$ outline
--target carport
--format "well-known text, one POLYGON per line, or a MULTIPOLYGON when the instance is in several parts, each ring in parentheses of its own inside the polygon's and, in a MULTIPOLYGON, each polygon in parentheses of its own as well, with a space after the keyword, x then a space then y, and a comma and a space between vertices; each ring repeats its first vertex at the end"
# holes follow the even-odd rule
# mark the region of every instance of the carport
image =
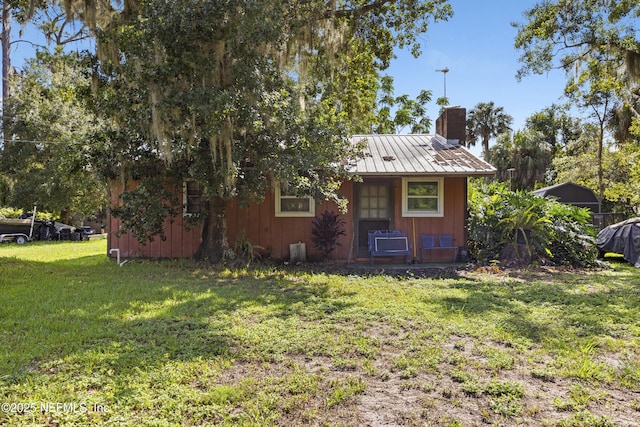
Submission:
POLYGON ((592 213, 600 213, 601 208, 601 204, 594 192, 588 188, 571 182, 568 182, 542 188, 532 192, 539 197, 552 197, 556 199, 561 203, 567 204, 590 209, 592 213))

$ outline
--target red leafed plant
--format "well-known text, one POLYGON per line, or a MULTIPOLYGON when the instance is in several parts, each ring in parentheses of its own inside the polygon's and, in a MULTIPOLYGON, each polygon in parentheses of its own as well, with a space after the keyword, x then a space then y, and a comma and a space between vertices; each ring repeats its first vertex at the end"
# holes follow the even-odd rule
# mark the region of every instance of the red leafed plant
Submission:
POLYGON ((345 235, 344 227, 345 221, 339 219, 339 215, 333 212, 325 211, 320 216, 313 219, 312 240, 315 248, 322 252, 324 260, 328 259, 331 252, 337 247, 342 245, 338 241, 339 237, 345 235))

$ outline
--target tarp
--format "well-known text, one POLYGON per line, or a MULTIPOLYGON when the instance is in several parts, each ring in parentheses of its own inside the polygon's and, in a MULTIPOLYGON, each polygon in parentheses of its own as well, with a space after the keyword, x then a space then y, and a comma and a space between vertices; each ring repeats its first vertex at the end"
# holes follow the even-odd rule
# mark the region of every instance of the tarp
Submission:
POLYGON ((633 218, 628 220, 611 225, 601 230, 597 237, 597 248, 603 252, 610 252, 623 255, 624 259, 632 264, 637 268, 640 268, 640 218, 633 218))

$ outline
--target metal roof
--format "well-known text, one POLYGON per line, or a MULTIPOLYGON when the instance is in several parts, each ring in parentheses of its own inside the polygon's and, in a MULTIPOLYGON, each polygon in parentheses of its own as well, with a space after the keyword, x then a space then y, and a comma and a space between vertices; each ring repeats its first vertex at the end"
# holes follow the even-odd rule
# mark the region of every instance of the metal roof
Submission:
POLYGON ((365 144, 364 156, 349 163, 349 170, 360 175, 450 175, 473 176, 491 176, 495 174, 496 170, 493 166, 471 153, 464 147, 458 144, 458 140, 448 140, 437 134, 408 134, 404 135, 356 135, 351 139, 354 144, 365 144))

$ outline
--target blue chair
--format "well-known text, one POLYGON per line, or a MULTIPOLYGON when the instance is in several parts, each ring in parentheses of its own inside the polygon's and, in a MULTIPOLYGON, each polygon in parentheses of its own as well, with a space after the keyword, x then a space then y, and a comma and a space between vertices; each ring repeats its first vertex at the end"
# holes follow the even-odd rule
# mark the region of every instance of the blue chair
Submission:
POLYGON ((435 235, 422 235, 420 239, 421 243, 421 261, 424 260, 424 252, 429 251, 447 249, 453 249, 453 258, 452 262, 455 262, 457 259, 459 248, 453 244, 454 239, 452 235, 442 235, 438 236, 438 242, 439 246, 436 246, 435 241, 436 243, 435 235))
POLYGON ((420 239, 421 247, 421 255, 420 257, 421 261, 424 260, 424 252, 428 250, 431 250, 435 248, 435 236, 433 235, 421 235, 420 239))

